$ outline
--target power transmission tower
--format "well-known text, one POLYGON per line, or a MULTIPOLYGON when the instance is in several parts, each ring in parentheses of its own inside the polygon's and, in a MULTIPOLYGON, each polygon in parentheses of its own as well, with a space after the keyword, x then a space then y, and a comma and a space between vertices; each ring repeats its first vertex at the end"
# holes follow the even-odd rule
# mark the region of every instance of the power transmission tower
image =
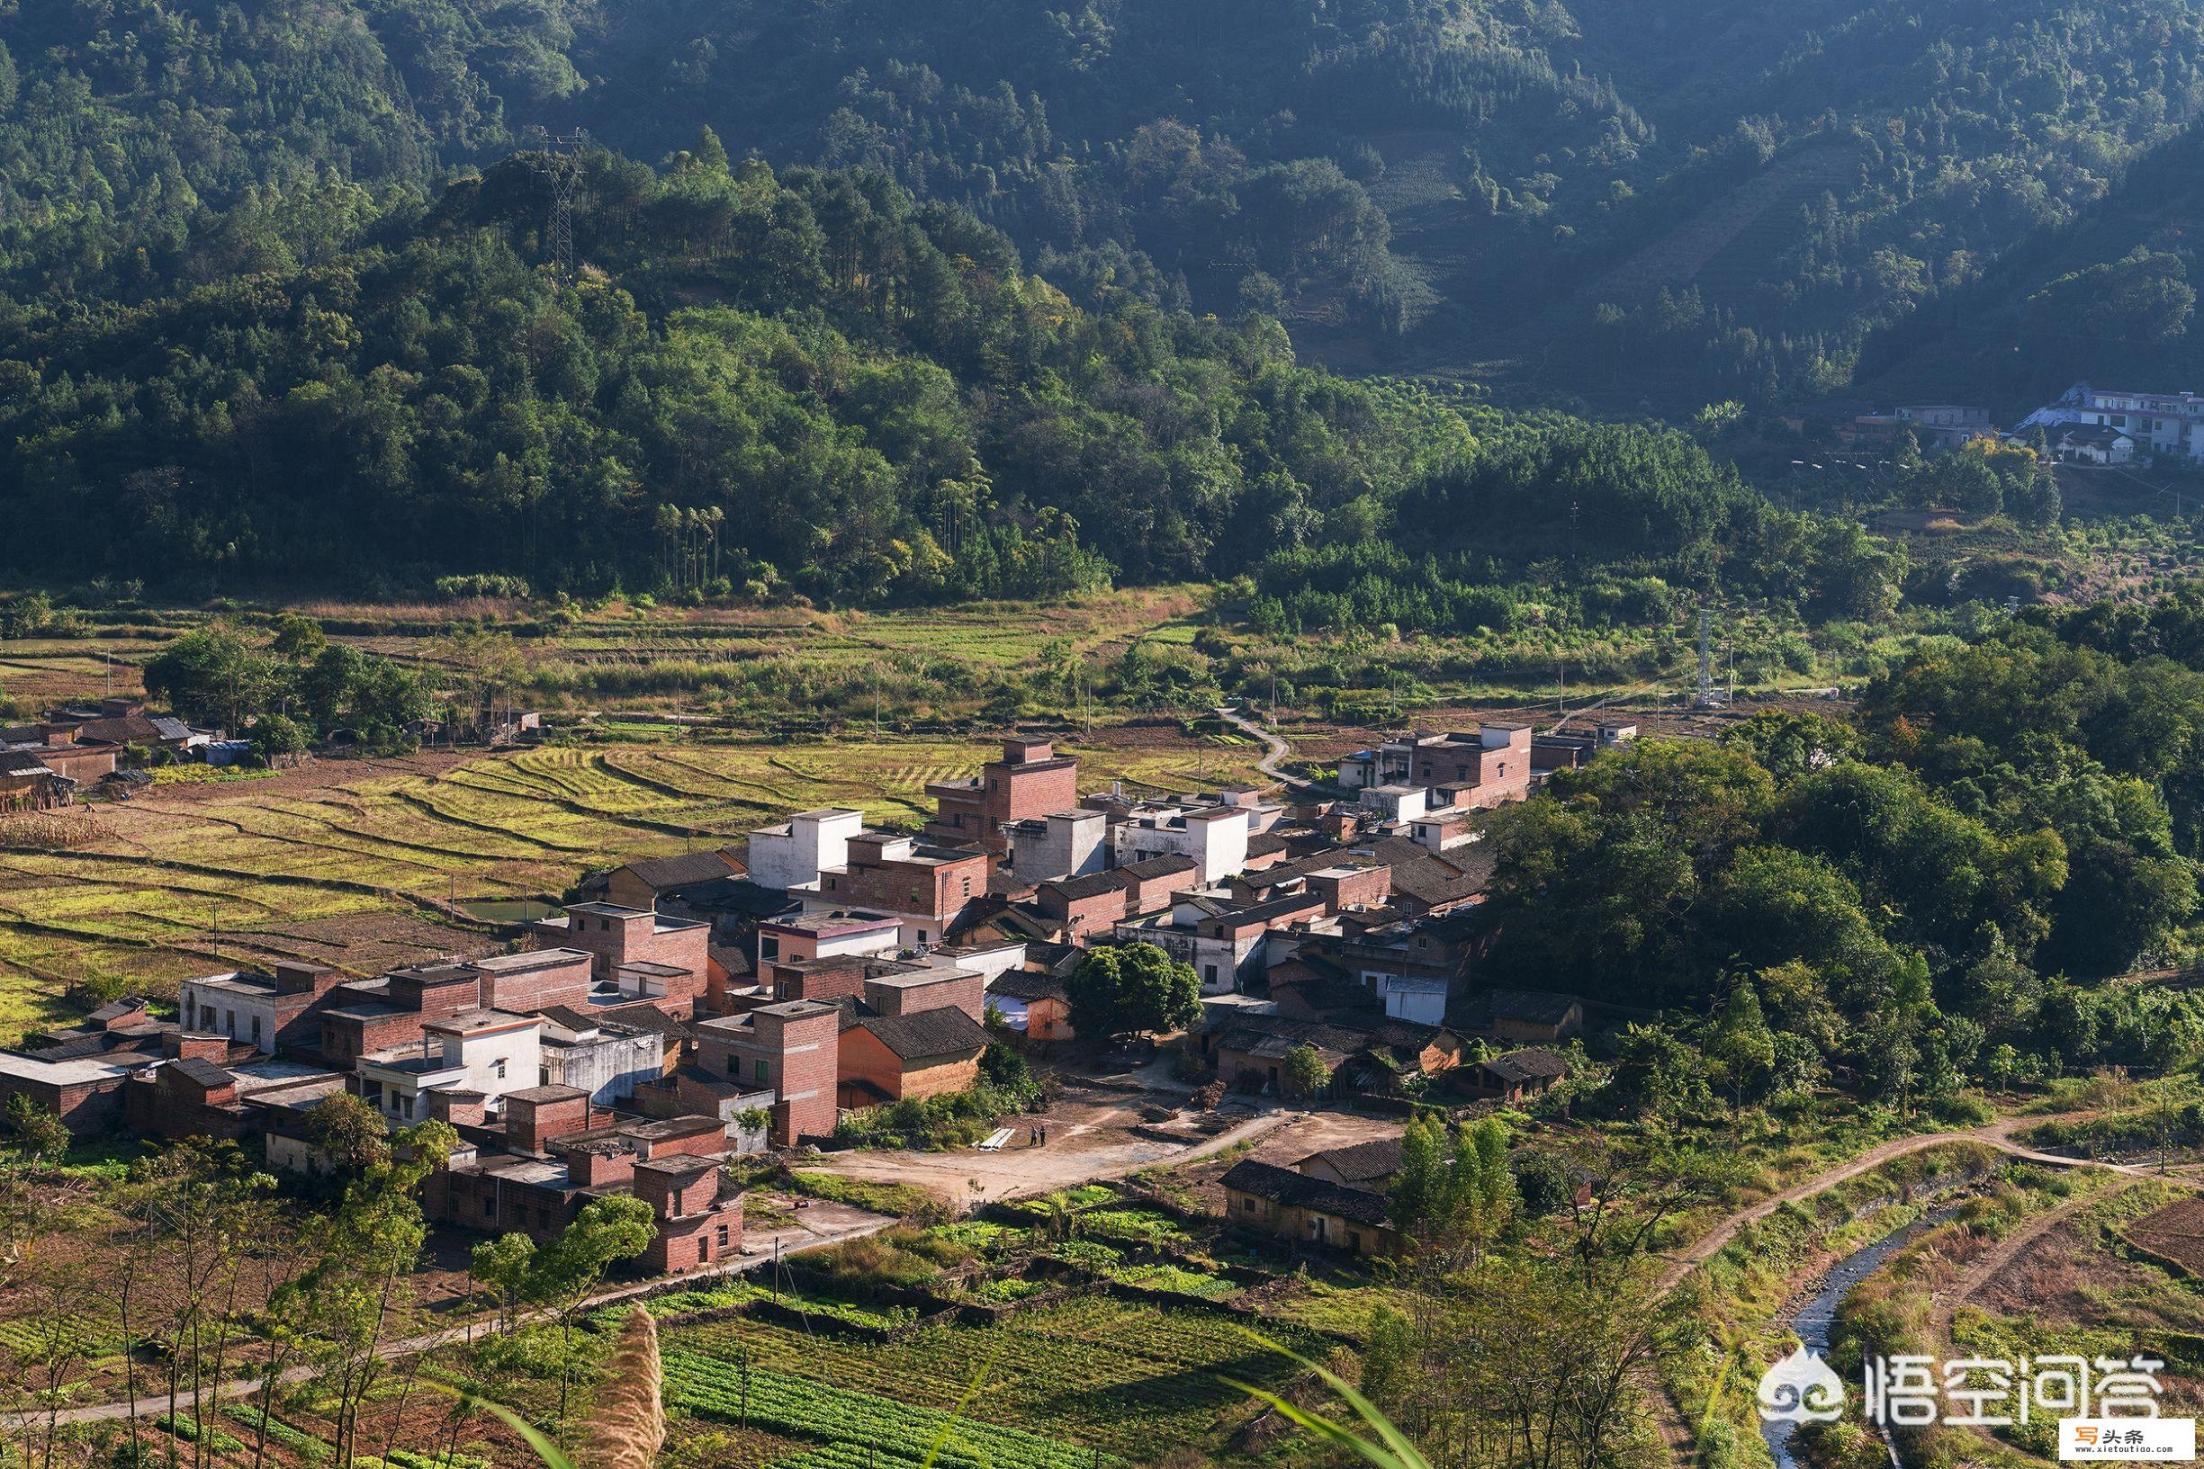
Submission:
POLYGON ((573 204, 581 174, 581 153, 589 140, 585 130, 578 129, 568 134, 548 136, 543 152, 530 160, 532 165, 548 179, 552 191, 547 226, 547 245, 560 280, 571 281, 575 273, 573 234, 573 204))
POLYGON ((1694 708, 1705 709, 1720 707, 1724 701, 1715 686, 1711 654, 1711 636, 1712 618, 1711 609, 1703 606, 1699 613, 1698 683, 1694 708))

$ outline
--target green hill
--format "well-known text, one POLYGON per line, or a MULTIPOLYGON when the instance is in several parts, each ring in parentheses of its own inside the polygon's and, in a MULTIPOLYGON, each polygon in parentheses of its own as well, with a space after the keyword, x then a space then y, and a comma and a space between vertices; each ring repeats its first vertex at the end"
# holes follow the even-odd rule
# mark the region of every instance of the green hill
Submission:
POLYGON ((883 170, 921 199, 957 205, 1009 236, 1030 268, 1090 307, 1126 295, 1169 309, 1277 315, 1303 348, 1343 366, 1487 376, 1515 395, 1678 410, 1715 397, 1781 398, 1845 387, 1866 337, 1965 294, 2016 251, 2072 228, 2138 165, 2185 134, 2204 102, 2204 17, 2182 0, 1808 0, 1779 8, 1740 0, 1096 0, 1057 9, 1011 0, 537 0, 492 6, 460 0, 0 0, 0 280, 18 300, 69 292, 144 297, 265 267, 312 263, 335 183, 422 197, 444 179, 578 127, 628 157, 669 161, 709 125, 737 159, 883 170), (289 258, 252 257, 238 209, 296 216, 289 258))

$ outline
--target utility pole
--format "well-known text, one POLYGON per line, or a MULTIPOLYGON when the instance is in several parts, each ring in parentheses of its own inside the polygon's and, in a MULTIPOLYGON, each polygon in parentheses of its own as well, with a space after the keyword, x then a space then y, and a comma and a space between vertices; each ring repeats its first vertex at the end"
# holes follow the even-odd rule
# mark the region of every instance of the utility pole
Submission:
POLYGON ((1712 660, 1711 645, 1712 609, 1702 605, 1699 616, 1698 667, 1697 690, 1693 707, 1704 710, 1719 707, 1722 699, 1715 687, 1712 660))

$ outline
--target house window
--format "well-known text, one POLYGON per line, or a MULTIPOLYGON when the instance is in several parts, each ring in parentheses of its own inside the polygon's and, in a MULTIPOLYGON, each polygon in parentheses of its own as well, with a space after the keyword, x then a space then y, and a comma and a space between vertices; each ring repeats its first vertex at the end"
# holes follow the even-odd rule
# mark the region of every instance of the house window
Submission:
POLYGON ((492 1061, 491 1070, 493 1078, 500 1080, 506 1079, 507 1073, 507 1061, 503 1058, 499 1058, 492 1061))
POLYGON ((826 880, 827 887, 831 890, 838 889, 838 878, 830 874, 826 880))
POLYGON ((730 1226, 723 1223, 716 1226, 716 1242, 720 1248, 724 1250, 730 1246, 730 1226))
POLYGON ((740 1073, 740 1058, 730 1055, 726 1061, 726 1070, 729 1077, 735 1079, 739 1079, 740 1073))
POLYGON ((928 933, 926 929, 921 928, 916 931, 916 942, 922 945, 928 942, 928 933))
POLYGON ((1255 1212, 1256 1208, 1256 1202, 1252 1197, 1243 1199, 1242 1206, 1244 1212, 1255 1212))
POLYGON ((201 1019, 200 1028, 204 1031, 210 1031, 214 1030, 215 1016, 214 1009, 210 1006, 202 1006, 200 1012, 201 1019))
POLYGON ((235 1010, 229 1010, 224 1012, 226 1034, 234 1035, 236 1028, 235 1010))
POLYGON ((951 823, 953 827, 961 828, 964 824, 964 815, 961 811, 953 814, 951 823))
POLYGON ((768 937, 760 937, 760 952, 762 959, 777 959, 780 954, 780 944, 778 938, 768 937))
POLYGON ((757 1059, 754 1064, 754 1079, 758 1081, 763 1082, 769 1079, 769 1063, 764 1059, 757 1059))
POLYGON ((251 1017, 250 1028, 251 1039, 257 1045, 262 1039, 262 1018, 256 1015, 251 1017))
POLYGON ((1218 966, 1214 963, 1205 965, 1205 981, 1214 984, 1218 978, 1218 966))
POLYGON ((484 1195, 481 1201, 484 1218, 494 1219, 497 1214, 497 1203, 494 1195, 484 1195))
POLYGON ((1348 1235, 1349 1244, 1352 1252, 1359 1254, 1363 1249, 1362 1236, 1359 1231, 1349 1230, 1348 1235))

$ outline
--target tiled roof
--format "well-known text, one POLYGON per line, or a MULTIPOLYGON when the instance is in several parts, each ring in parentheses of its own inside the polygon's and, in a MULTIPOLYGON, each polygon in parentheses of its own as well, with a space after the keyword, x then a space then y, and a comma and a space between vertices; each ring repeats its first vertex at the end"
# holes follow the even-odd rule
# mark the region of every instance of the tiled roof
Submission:
POLYGON ((903 1062, 927 1060, 985 1047, 988 1042, 987 1032, 965 1012, 951 1005, 910 1015, 869 1017, 858 1022, 903 1062))
POLYGON ((1568 1075, 1568 1065, 1562 1058, 1548 1051, 1531 1048, 1488 1059, 1480 1064, 1486 1070, 1504 1080, 1514 1082, 1545 1078, 1562 1078, 1568 1075))
POLYGON ((1387 1202, 1381 1195, 1362 1189, 1343 1186, 1255 1160, 1244 1160, 1227 1171, 1220 1180, 1223 1187, 1284 1205, 1301 1208, 1373 1226, 1385 1226, 1388 1221, 1387 1202))
POLYGON ((1064 999, 1068 996, 1064 981, 1057 976, 1019 971, 1008 971, 996 978, 989 986, 987 992, 990 996, 1000 995, 1013 999, 1028 1001, 1047 998, 1064 999))
POLYGON ((1388 1178, 1400 1171, 1403 1152, 1402 1139, 1396 1137, 1373 1140, 1318 1152, 1301 1159, 1294 1165, 1297 1171, 1306 1171, 1310 1165, 1322 1162, 1351 1182, 1366 1182, 1388 1178))
POLYGON ((1194 871, 1197 865, 1192 858, 1181 854, 1170 854, 1122 865, 1113 871, 1144 881, 1148 881, 1194 871))
POLYGON ((1486 997, 1486 1013, 1491 1020, 1511 1020, 1552 1025, 1560 1025, 1578 1002, 1571 996, 1555 993, 1519 990, 1495 990, 1486 997))
POLYGON ((210 1061, 195 1056, 169 1061, 168 1066, 177 1073, 190 1079, 203 1088, 211 1090, 231 1085, 234 1079, 228 1071, 210 1061))
POLYGON ((655 889, 665 889, 735 877, 735 872, 715 850, 660 858, 642 859, 627 864, 626 870, 645 884, 655 889))
POLYGON ((1049 880, 1041 885, 1057 892, 1067 900, 1074 901, 1110 894, 1122 894, 1128 884, 1114 871, 1104 871, 1070 878, 1049 880))

